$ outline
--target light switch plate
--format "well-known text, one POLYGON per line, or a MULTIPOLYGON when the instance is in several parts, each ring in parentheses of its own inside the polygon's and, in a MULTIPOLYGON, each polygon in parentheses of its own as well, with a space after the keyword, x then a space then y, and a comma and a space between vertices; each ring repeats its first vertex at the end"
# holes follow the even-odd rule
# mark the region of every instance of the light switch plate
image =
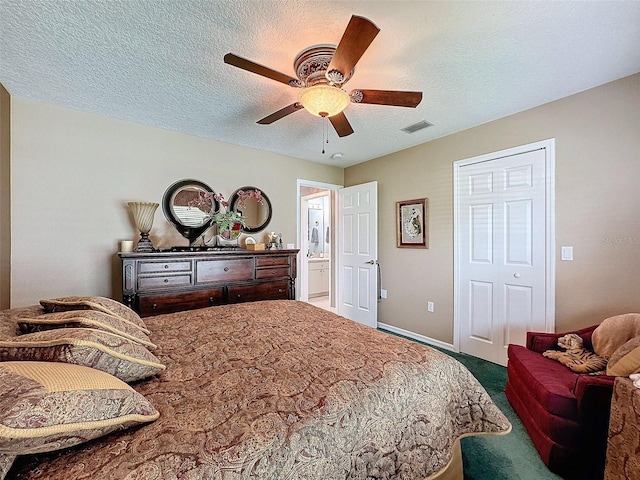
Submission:
POLYGON ((562 246, 561 249, 561 260, 566 261, 573 261, 573 247, 571 246, 562 246))
POLYGON ((381 289, 380 294, 380 295, 382 299, 386 299, 387 297, 387 290, 385 289, 381 289))

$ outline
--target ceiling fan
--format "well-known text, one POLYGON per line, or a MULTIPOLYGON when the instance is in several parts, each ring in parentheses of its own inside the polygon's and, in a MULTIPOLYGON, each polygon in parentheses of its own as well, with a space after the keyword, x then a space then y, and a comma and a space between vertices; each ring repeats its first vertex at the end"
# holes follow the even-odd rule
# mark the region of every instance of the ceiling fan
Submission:
POLYGON ((277 111, 258 121, 259 124, 270 124, 303 108, 318 117, 327 117, 340 137, 348 136, 354 132, 343 111, 349 103, 359 103, 409 107, 415 108, 422 99, 422 92, 383 90, 369 90, 357 89, 348 93, 341 88, 353 75, 356 64, 379 32, 379 28, 369 20, 361 16, 353 15, 338 45, 321 44, 308 47, 298 54, 294 62, 294 68, 297 78, 285 74, 230 53, 224 55, 224 62, 245 70, 300 89, 298 101, 277 111))

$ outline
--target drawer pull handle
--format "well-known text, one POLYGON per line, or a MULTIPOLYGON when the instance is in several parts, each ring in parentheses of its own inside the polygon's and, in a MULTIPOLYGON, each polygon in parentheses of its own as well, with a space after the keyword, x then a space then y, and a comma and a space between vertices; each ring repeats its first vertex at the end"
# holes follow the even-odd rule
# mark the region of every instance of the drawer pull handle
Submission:
POLYGON ((214 302, 214 298, 212 295, 209 299, 210 304, 213 304, 214 302))
POLYGON ((229 267, 224 267, 224 272, 228 272, 229 271, 229 267))
POLYGON ((169 281, 169 279, 164 279, 164 283, 168 283, 169 281))
POLYGON ((152 306, 152 310, 156 310, 157 308, 157 304, 154 303, 152 306))
POLYGON ((278 289, 278 293, 283 293, 283 289, 278 289))
POLYGON ((166 263, 164 266, 165 269, 168 269, 169 267, 168 263, 167 265, 166 263))

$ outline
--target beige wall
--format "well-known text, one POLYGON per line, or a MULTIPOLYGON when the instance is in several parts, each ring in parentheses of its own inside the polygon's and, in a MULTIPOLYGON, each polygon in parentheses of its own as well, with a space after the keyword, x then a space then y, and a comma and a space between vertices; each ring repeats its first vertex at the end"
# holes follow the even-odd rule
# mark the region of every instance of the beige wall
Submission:
POLYGON ((382 288, 388 289, 388 298, 379 305, 379 321, 447 343, 453 343, 453 206, 452 165, 454 161, 551 138, 556 138, 556 331, 563 331, 597 323, 609 315, 640 310, 640 73, 632 76, 511 116, 394 154, 345 169, 345 186, 373 180, 379 181, 379 258, 382 268, 382 288), (395 248, 395 201, 429 197, 430 248, 426 250, 401 249, 395 248), (559 261, 560 247, 570 245, 574 246, 574 262, 559 261), (435 301, 435 313, 426 313, 427 300, 435 301))
MULTIPOLYGON (((238 186, 251 185, 263 189, 273 204, 273 217, 267 229, 283 233, 284 243, 296 243, 296 180, 300 178, 335 184, 343 184, 343 169, 299 160, 284 156, 195 137, 12 97, 11 183, 13 212, 11 306, 16 307, 35 303, 42 298, 65 295, 103 295, 121 298, 119 259, 115 254, 120 240, 139 238, 126 204, 127 200, 154 201, 160 203, 165 189, 176 180, 191 178, 203 181, 227 198, 238 186)), ((161 207, 157 210, 151 237, 157 248, 188 244, 165 219, 161 207)))
MULTIPOLYGON (((574 262, 557 262, 556 297, 556 325, 558 331, 591 324, 611 314, 640 310, 640 209, 640 141, 637 134, 640 121, 640 75, 636 75, 524 112, 344 170, 330 167, 272 154, 11 97, 11 194, 13 230, 11 237, 11 307, 31 304, 44 297, 75 294, 99 294, 120 298, 119 261, 115 254, 120 240, 138 238, 125 202, 133 200, 160 201, 168 184, 183 178, 198 178, 228 197, 238 186, 255 185, 265 190, 274 205, 274 215, 268 230, 282 231, 285 243, 296 243, 296 178, 348 185, 379 180, 380 256, 383 286, 390 296, 380 304, 379 321, 447 343, 453 343, 453 214, 452 165, 454 161, 549 138, 556 138, 556 245, 574 245, 574 262), (427 251, 395 248, 395 201, 428 196, 430 215, 430 247, 427 251), (426 313, 426 300, 435 301, 435 313, 426 313)), ((161 209, 157 211, 151 237, 160 248, 186 243, 164 219, 161 209)), ((0 183, 4 196, 9 188, 6 160, 0 171, 0 183)), ((6 118, 8 95, 3 95, 0 118, 6 118)), ((1 148, 6 149, 7 125, 2 123, 1 148)), ((0 261, 6 257, 6 240, 1 240, 0 261)), ((0 214, 7 212, 6 203, 0 203, 0 214)), ((2 217, 2 232, 6 232, 7 218, 2 217)), ((2 281, 2 291, 8 291, 7 281, 2 281)))
POLYGON ((10 304, 11 247, 11 222, 10 183, 10 156, 11 152, 10 147, 11 132, 10 125, 10 98, 9 94, 2 84, 0 84, 0 309, 8 308, 10 304))

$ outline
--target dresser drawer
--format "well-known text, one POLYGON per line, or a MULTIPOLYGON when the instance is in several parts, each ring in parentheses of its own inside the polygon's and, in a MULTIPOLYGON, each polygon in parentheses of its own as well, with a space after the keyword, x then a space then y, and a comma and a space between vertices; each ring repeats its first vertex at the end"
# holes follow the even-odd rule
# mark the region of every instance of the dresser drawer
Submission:
POLYGON ((283 267, 266 268, 256 269, 256 279, 274 278, 285 277, 289 277, 289 269, 288 265, 283 267))
POLYGON ((210 289, 210 290, 152 295, 140 295, 138 303, 138 311, 142 317, 193 309, 204 308, 209 306, 220 305, 224 303, 223 288, 210 289))
POLYGON ((189 286, 191 283, 191 275, 175 275, 138 277, 138 290, 145 290, 163 288, 168 288, 180 286, 189 286))
POLYGON ((283 265, 289 266, 289 256, 274 256, 262 257, 258 256, 256 259, 256 267, 268 266, 283 265))
POLYGON ((168 272, 191 271, 191 261, 168 261, 166 262, 138 262, 138 271, 140 274, 160 272, 168 272))
POLYGON ((148 316, 224 304, 260 300, 295 299, 295 282, 298 250, 293 249, 264 252, 243 250, 186 250, 176 249, 176 251, 144 252, 118 252, 122 262, 122 295, 124 304, 137 311, 143 316, 148 316))
POLYGON ((228 287, 227 303, 236 303, 262 300, 289 299, 289 284, 286 280, 282 282, 274 282, 243 286, 232 286, 228 287))
POLYGON ((220 260, 208 261, 197 261, 196 266, 196 284, 211 282, 252 280, 254 273, 254 262, 250 257, 245 259, 220 260))

